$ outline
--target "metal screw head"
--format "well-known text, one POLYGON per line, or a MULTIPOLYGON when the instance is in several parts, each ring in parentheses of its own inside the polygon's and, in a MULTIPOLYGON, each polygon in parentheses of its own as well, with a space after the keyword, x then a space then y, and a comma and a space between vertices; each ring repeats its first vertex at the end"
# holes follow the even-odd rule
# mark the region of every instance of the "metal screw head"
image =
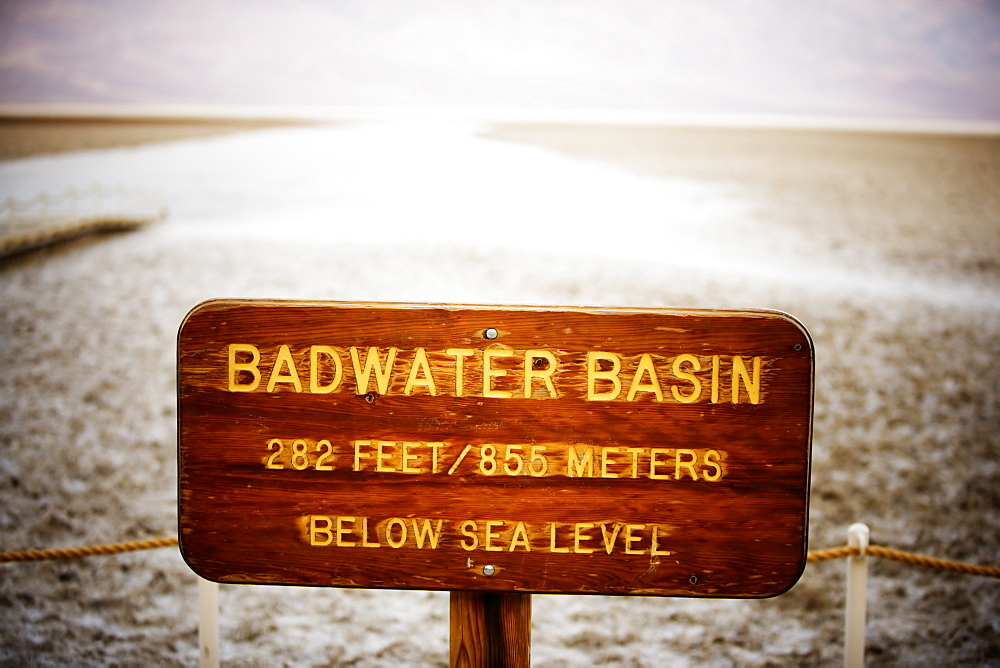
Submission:
POLYGON ((490 340, 496 339, 498 336, 498 331, 494 328, 490 328, 486 329, 483 333, 484 338, 490 340))
POLYGON ((485 565, 483 568, 483 574, 487 576, 493 576, 496 571, 495 567, 492 565, 485 565))

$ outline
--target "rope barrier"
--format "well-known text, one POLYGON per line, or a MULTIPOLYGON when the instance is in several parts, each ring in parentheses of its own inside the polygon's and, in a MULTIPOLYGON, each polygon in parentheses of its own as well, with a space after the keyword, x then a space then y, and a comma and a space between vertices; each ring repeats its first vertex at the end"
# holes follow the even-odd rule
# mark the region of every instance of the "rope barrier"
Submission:
POLYGON ((859 548, 852 546, 843 546, 816 550, 809 550, 807 557, 807 563, 816 563, 824 561, 831 560, 853 556, 857 556, 860 552, 859 548))
POLYGON ((179 540, 174 537, 161 537, 153 539, 123 542, 111 544, 86 546, 62 549, 32 550, 0 553, 0 563, 34 561, 81 558, 90 556, 107 555, 143 550, 176 546, 179 540))
POLYGON ((974 565, 956 561, 935 558, 906 552, 878 545, 869 545, 867 551, 870 555, 933 569, 986 577, 1000 578, 1000 567, 974 565))
MULTIPOLYGON (((0 563, 81 558, 91 556, 115 554, 134 551, 178 546, 178 539, 174 537, 162 537, 153 539, 62 549, 34 550, 0 553, 0 563)), ((867 555, 893 560, 908 564, 939 570, 985 577, 1000 578, 1000 567, 977 565, 925 556, 877 545, 869 545, 866 549, 867 555)), ((860 555, 861 549, 852 545, 809 551, 807 558, 808 564, 860 555)))
MULTIPOLYGON (((950 560, 941 559, 907 552, 879 545, 869 545, 864 553, 868 555, 933 569, 993 578, 1000 578, 1000 567, 976 565, 950 560)), ((824 561, 861 555, 860 547, 852 546, 837 547, 810 551, 807 558, 808 563, 816 563, 824 561)))

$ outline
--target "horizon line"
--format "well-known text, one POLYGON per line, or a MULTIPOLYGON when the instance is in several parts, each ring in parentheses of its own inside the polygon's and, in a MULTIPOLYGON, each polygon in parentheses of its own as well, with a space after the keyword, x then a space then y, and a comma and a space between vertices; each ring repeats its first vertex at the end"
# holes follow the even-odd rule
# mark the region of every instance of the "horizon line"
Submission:
POLYGON ((0 120, 27 119, 50 120, 93 120, 122 121, 315 123, 334 122, 442 122, 543 124, 619 125, 765 130, 809 130, 929 134, 1000 135, 1000 121, 983 120, 767 113, 673 112, 600 109, 491 108, 469 107, 355 107, 288 105, 180 104, 0 104, 0 120))

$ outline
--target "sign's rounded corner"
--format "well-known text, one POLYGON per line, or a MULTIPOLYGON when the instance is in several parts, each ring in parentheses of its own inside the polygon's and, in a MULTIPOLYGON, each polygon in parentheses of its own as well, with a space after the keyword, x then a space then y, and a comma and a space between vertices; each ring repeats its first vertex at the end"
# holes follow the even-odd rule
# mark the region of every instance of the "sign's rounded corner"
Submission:
POLYGON ((808 350, 814 351, 814 344, 811 334, 803 322, 797 317, 786 311, 777 309, 767 311, 773 316, 786 322, 797 329, 801 333, 805 340, 808 350))
POLYGON ((200 312, 219 305, 226 304, 231 304, 234 300, 222 298, 212 298, 201 301, 189 310, 182 319, 177 332, 183 332, 187 324, 194 316, 200 312))
POLYGON ((207 574, 189 558, 189 555, 185 552, 183 539, 181 537, 178 541, 178 550, 183 561, 188 568, 198 577, 204 580, 218 584, 224 584, 222 581, 212 576, 207 574))
POLYGON ((804 551, 798 568, 783 586, 772 593, 770 593, 760 598, 765 599, 770 599, 778 597, 788 593, 793 587, 799 583, 804 573, 808 560, 808 554, 804 551))

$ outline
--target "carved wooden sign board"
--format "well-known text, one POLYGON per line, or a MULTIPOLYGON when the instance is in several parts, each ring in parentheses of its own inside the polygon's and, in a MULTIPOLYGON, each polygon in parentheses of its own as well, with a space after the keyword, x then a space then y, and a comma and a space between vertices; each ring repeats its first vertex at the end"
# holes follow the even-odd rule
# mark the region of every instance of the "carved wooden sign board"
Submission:
POLYGON ((813 389, 813 348, 807 331, 788 315, 766 311, 709 311, 238 301, 202 303, 187 316, 178 335, 179 518, 181 554, 198 575, 219 582, 382 588, 765 598, 794 585, 805 566, 813 389))

